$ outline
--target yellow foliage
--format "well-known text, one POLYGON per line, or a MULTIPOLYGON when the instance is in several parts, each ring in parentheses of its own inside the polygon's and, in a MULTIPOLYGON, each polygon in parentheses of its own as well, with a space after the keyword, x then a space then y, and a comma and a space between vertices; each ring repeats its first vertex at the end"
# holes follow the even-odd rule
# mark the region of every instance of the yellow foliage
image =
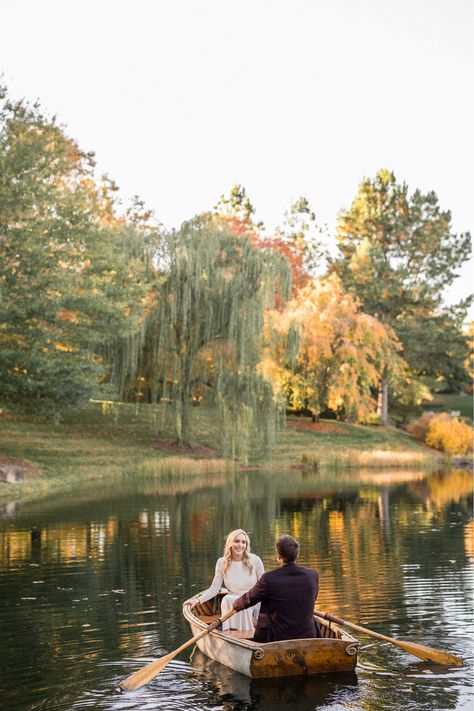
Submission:
MULTIPOLYGON (((335 275, 312 281, 300 289, 282 313, 272 313, 272 326, 274 334, 289 334, 292 328, 298 335, 298 351, 292 362, 281 345, 276 358, 280 365, 278 382, 288 394, 291 407, 307 407, 316 415, 327 407, 335 410, 344 409, 346 415, 360 420, 366 418, 376 405, 371 392, 377 385, 383 370, 393 371, 402 366, 396 354, 399 345, 392 331, 375 319, 361 311, 359 302, 351 295, 344 292, 341 282, 335 275)), ((264 369, 268 372, 272 369, 267 364, 264 369)))
POLYGON ((57 350, 63 352, 69 352, 80 351, 79 347, 66 344, 64 344, 59 342, 55 344, 56 351, 57 350))
POLYGON ((331 538, 339 538, 344 532, 344 516, 342 512, 338 511, 330 511, 329 516, 329 526, 331 538))
POLYGON ((426 443, 430 446, 447 453, 463 455, 473 451, 473 437, 474 431, 472 427, 456 417, 452 417, 447 413, 439 413, 431 418, 426 436, 426 443))
POLYGON ((471 472, 466 469, 456 469, 449 472, 430 477, 425 481, 429 492, 428 497, 431 503, 439 508, 445 507, 447 503, 454 502, 459 502, 461 498, 472 495, 473 487, 473 481, 471 472))
POLYGON ((281 392, 285 378, 285 371, 267 352, 264 355, 257 369, 263 376, 267 380, 271 382, 274 392, 277 393, 281 392))

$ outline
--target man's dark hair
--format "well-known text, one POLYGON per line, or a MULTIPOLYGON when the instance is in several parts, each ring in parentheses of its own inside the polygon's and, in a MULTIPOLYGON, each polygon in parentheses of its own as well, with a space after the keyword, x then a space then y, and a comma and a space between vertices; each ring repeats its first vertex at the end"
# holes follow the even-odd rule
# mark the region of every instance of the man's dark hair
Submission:
POLYGON ((299 543, 296 539, 289 535, 284 535, 279 538, 276 544, 277 551, 279 556, 285 563, 289 563, 294 562, 298 558, 300 547, 299 543))

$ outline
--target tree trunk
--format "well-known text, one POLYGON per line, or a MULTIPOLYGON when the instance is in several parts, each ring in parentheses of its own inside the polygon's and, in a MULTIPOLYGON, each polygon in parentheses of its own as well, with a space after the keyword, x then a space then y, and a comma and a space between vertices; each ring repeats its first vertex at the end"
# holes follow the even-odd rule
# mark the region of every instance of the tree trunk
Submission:
POLYGON ((181 358, 180 371, 180 379, 177 406, 177 443, 181 446, 187 446, 189 443, 189 408, 190 386, 190 361, 186 354, 181 358))
POLYGON ((377 414, 381 419, 384 425, 388 425, 388 381, 386 373, 384 373, 380 381, 379 387, 377 407, 377 414))

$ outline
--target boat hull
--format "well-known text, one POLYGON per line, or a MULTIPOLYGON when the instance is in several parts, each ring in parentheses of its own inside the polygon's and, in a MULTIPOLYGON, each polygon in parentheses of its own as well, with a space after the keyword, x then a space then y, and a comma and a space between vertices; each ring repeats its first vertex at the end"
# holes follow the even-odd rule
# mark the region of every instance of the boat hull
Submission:
MULTIPOLYGON (((319 674, 337 672, 351 672, 356 668, 359 643, 356 639, 335 625, 330 626, 318 619, 323 635, 328 635, 320 638, 281 641, 261 644, 245 639, 234 638, 230 634, 215 630, 197 641, 197 645, 201 652, 216 661, 251 678, 257 678, 319 674)), ((190 625, 193 636, 199 635, 206 627, 210 616, 196 614, 186 605, 182 611, 190 625)))

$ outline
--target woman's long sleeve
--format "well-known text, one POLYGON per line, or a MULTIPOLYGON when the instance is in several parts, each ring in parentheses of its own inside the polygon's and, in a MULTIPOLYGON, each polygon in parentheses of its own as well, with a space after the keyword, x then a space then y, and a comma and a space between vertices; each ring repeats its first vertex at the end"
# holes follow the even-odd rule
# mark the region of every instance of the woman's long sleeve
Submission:
POLYGON ((207 601, 216 596, 219 592, 223 584, 222 560, 219 559, 216 564, 215 570, 215 574, 210 587, 199 595, 199 602, 203 603, 207 601))
POLYGON ((263 575, 253 588, 234 601, 233 605, 235 609, 240 612, 241 611, 264 601, 265 601, 269 593, 269 590, 267 581, 267 577, 263 575))
POLYGON ((255 570, 257 578, 257 581, 261 578, 264 573, 264 568, 262 560, 257 556, 256 557, 255 566, 255 570))

